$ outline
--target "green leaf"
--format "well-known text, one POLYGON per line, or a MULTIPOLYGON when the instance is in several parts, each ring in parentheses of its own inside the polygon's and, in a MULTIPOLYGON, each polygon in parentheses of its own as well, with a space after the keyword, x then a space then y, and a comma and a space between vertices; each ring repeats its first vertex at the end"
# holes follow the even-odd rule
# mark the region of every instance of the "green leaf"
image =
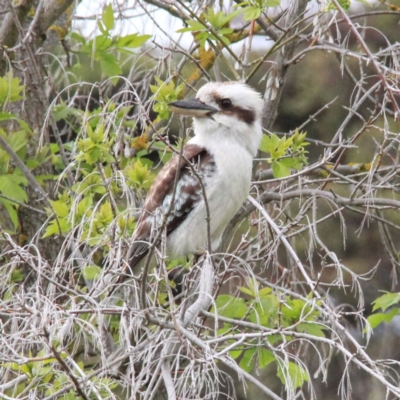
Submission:
POLYGON ((103 52, 102 51, 100 58, 100 62, 101 68, 103 73, 108 77, 118 76, 122 74, 122 70, 120 66, 120 64, 116 57, 114 55, 103 52))
POLYGON ((262 10, 257 6, 249 6, 244 9, 244 18, 246 21, 253 20, 254 20, 260 17, 262 10))
POLYGON ((165 102, 158 102, 160 103, 155 103, 153 107, 153 110, 158 113, 160 118, 163 119, 168 119, 170 114, 168 104, 165 102))
POLYGON ((233 359, 237 360, 236 359, 242 354, 243 350, 231 350, 230 352, 229 350, 229 354, 233 359))
POLYGON ((88 280, 92 280, 96 278, 101 275, 102 269, 102 268, 98 266, 94 265, 87 265, 89 266, 85 266, 82 268, 82 272, 84 279, 88 280))
POLYGON ((296 328, 297 332, 302 332, 318 337, 325 337, 324 328, 324 326, 318 323, 310 322, 306 323, 300 323, 296 328))
POLYGON ((272 140, 271 137, 263 133, 259 148, 262 151, 266 153, 271 153, 273 150, 272 140))
POLYGON ((17 152, 27 145, 27 136, 25 131, 16 131, 18 132, 13 132, 7 137, 7 141, 8 143, 15 152, 17 152))
MULTIPOLYGON (((11 119, 17 119, 17 115, 16 114, 12 114, 7 112, 0 112, 0 121, 5 121, 11 119)), ((0 103, 1 105, 1 101, 0 103)))
MULTIPOLYGON (((107 50, 111 47, 113 43, 111 39, 109 37, 102 35, 97 35, 94 40, 95 44, 94 46, 95 50, 95 54, 97 61, 104 53, 100 52, 106 50, 107 50)), ((91 54, 93 49, 93 45, 91 40, 89 42, 86 48, 87 48, 87 53, 91 54)))
POLYGON ((373 307, 373 311, 380 309, 384 311, 389 307, 395 304, 400 302, 400 293, 396 293, 386 292, 385 294, 379 297, 373 301, 374 306, 373 307))
POLYGON ((29 133, 31 133, 32 132, 28 124, 23 120, 18 118, 17 120, 16 118, 16 120, 19 124, 22 129, 29 133))
POLYGON ((0 105, 1 105, 7 102, 14 102, 23 98, 21 94, 24 90, 24 86, 20 84, 21 82, 19 78, 13 78, 12 72, 8 72, 4 77, 0 77, 0 105))
POLYGON ((222 328, 219 329, 217 333, 217 336, 221 336, 227 334, 230 330, 231 332, 232 327, 231 324, 225 323, 224 323, 222 328))
POLYGON ((293 321, 297 321, 300 319, 301 315, 305 313, 304 307, 307 306, 305 302, 299 299, 291 299, 289 298, 282 308, 282 313, 285 318, 290 320, 293 321))
POLYGON ((187 20, 184 22, 188 25, 186 28, 182 28, 176 31, 179 33, 195 31, 201 31, 207 29, 207 27, 205 26, 200 22, 196 20, 187 20))
POLYGON ((136 34, 132 34, 120 37, 117 41, 117 47, 122 47, 122 48, 126 47, 131 48, 137 48, 142 46, 146 41, 152 37, 152 35, 138 35, 138 33, 134 33, 136 34))
POLYGON ((11 276, 11 282, 13 283, 20 282, 24 281, 26 276, 23 271, 23 270, 16 268, 14 269, 13 270, 11 276))
POLYGON ((392 308, 389 313, 378 313, 370 315, 367 319, 370 325, 372 330, 383 322, 389 323, 394 317, 400 314, 400 309, 396 307, 392 308))
POLYGON ((296 129, 295 133, 292 136, 293 140, 293 144, 298 147, 302 146, 303 147, 309 145, 311 144, 307 142, 305 142, 305 140, 307 133, 305 132, 300 132, 300 131, 296 129))
POLYGON ((82 44, 85 44, 86 43, 86 39, 81 35, 76 32, 72 32, 70 35, 71 38, 82 44))
POLYGON ((91 211, 91 208, 93 204, 93 200, 91 196, 86 196, 79 202, 78 207, 77 217, 83 217, 86 213, 91 211))
POLYGON ((115 21, 114 18, 114 14, 111 3, 110 5, 109 3, 104 9, 102 16, 102 20, 107 30, 109 31, 112 29, 113 29, 115 21))
POLYGON ((106 203, 102 204, 98 212, 96 212, 96 221, 106 226, 107 226, 112 222, 113 218, 113 214, 111 204, 108 202, 104 202, 106 203))
POLYGON ((260 286, 259 282, 255 279, 254 279, 251 278, 247 280, 247 285, 250 290, 253 291, 254 295, 256 296, 257 292, 258 294, 259 286, 260 286))
POLYGON ((284 177, 290 176, 291 170, 291 169, 285 166, 284 163, 283 163, 279 161, 275 161, 272 165, 273 176, 276 178, 286 178, 284 177))
POLYGON ((97 25, 100 31, 105 37, 109 36, 109 32, 106 28, 103 22, 99 20, 97 21, 97 25))
POLYGON ((261 299, 263 298, 267 298, 271 295, 273 295, 272 290, 271 288, 267 287, 266 287, 259 290, 258 295, 261 299))
POLYGON ((50 202, 54 211, 57 216, 57 217, 62 218, 67 217, 69 213, 69 206, 65 203, 62 201, 54 201, 50 200, 50 202))
POLYGON ((308 144, 304 142, 305 134, 297 131, 289 138, 284 137, 280 138, 275 134, 269 136, 263 135, 260 145, 260 150, 272 156, 266 161, 272 163, 273 174, 275 178, 283 178, 289 176, 292 169, 300 170, 307 161, 306 152, 304 146, 308 144))
POLYGON ((177 100, 184 87, 183 83, 175 87, 175 83, 172 79, 168 83, 161 80, 159 77, 155 76, 155 79, 158 85, 150 85, 150 89, 154 95, 154 100, 156 101, 152 109, 159 114, 159 119, 168 119, 170 114, 168 104, 169 103, 177 100))
POLYGON ((300 170, 302 168, 302 164, 301 160, 297 157, 289 157, 285 158, 281 158, 279 162, 286 167, 292 169, 300 170))
POLYGON ((111 150, 112 140, 105 140, 105 135, 106 135, 103 123, 98 123, 94 131, 89 123, 87 126, 87 133, 88 137, 83 139, 78 140, 77 146, 80 152, 76 157, 77 160, 85 160, 88 164, 92 165, 99 161, 102 162, 112 162, 115 160, 111 154, 111 150))
POLYGON ((205 17, 207 21, 211 24, 213 28, 217 30, 223 27, 229 23, 230 21, 241 13, 241 10, 236 10, 228 14, 225 14, 225 13, 221 11, 215 12, 214 8, 210 7, 204 14, 205 17))
POLYGON ((243 356, 239 363, 239 365, 243 370, 247 372, 251 372, 253 370, 255 362, 255 358, 256 348, 252 348, 243 352, 243 356))
POLYGON ((269 294, 271 295, 264 295, 260 300, 258 303, 259 307, 267 314, 274 314, 278 311, 279 301, 277 297, 273 294, 269 294))
MULTIPOLYGON (((218 29, 218 34, 221 35, 229 35, 229 34, 233 33, 233 29, 229 28, 223 28, 219 30, 218 29)), ((223 38, 226 39, 227 41, 227 38, 223 38)))
POLYGON ((269 327, 274 319, 276 315, 278 309, 279 301, 275 295, 272 294, 267 297, 264 297, 259 301, 254 304, 250 313, 249 316, 250 321, 257 324, 261 324, 263 326, 269 327))
POLYGON ((57 223, 54 220, 50 222, 46 228, 45 232, 42 237, 42 238, 46 238, 52 236, 52 235, 56 235, 60 233, 59 230, 57 223))
POLYGON ((305 371, 303 367, 293 362, 289 362, 287 366, 283 366, 279 365, 278 367, 278 371, 277 375, 281 381, 285 385, 292 385, 296 388, 300 388, 304 383, 309 381, 309 377, 307 371, 305 371), (287 378, 291 379, 288 383, 287 378))
POLYGON ((56 121, 67 119, 67 117, 77 115, 78 113, 76 109, 74 108, 69 107, 63 103, 55 106, 54 107, 52 111, 53 112, 53 116, 56 121))
POLYGON ((199 21, 195 20, 186 20, 185 22, 188 26, 184 28, 178 30, 177 32, 200 32, 195 35, 196 40, 204 47, 206 41, 209 39, 216 41, 220 40, 216 36, 211 33, 208 24, 211 25, 215 32, 218 33, 219 38, 227 45, 231 44, 229 40, 226 36, 232 33, 234 31, 228 25, 231 20, 240 14, 243 10, 236 10, 231 13, 227 14, 221 11, 215 12, 214 8, 209 8, 204 14, 204 18, 207 23, 203 23, 199 21))
POLYGON ((6 209, 8 213, 12 223, 14 227, 14 229, 17 229, 19 224, 17 211, 14 204, 0 197, 0 203, 2 203, 6 209))
POLYGON ((280 5, 280 0, 264 0, 262 3, 262 4, 265 8, 268 7, 276 7, 280 5))
POLYGON ((89 194, 94 193, 102 194, 106 193, 106 189, 102 180, 99 174, 95 173, 93 173, 89 175, 82 181, 72 186, 73 191, 74 191, 79 194, 85 193, 86 198, 89 194))
POLYGON ((12 174, 0 175, 0 192, 4 195, 13 199, 20 202, 27 202, 28 197, 25 191, 20 185, 27 185, 27 181, 25 177, 16 173, 12 174))
POLYGON ((276 359, 272 352, 263 348, 260 348, 258 352, 258 367, 261 369, 265 368, 268 365, 276 359))
POLYGON ((237 298, 233 296, 229 295, 221 295, 217 297, 216 304, 219 315, 229 318, 243 318, 247 311, 247 306, 245 300, 241 298, 237 298))
POLYGON ((256 294, 255 294, 253 290, 249 289, 250 288, 242 287, 241 286, 237 288, 241 291, 241 292, 250 296, 254 298, 256 294))
POLYGON ((154 178, 151 173, 147 165, 143 164, 139 158, 135 163, 127 166, 123 171, 124 175, 135 188, 144 189, 149 189, 154 178))
POLYGON ((63 219, 53 220, 52 220, 47 227, 45 232, 42 238, 45 238, 54 235, 67 234, 71 229, 71 224, 67 221, 69 220, 61 218, 63 219), (61 228, 61 233, 60 231, 61 228))

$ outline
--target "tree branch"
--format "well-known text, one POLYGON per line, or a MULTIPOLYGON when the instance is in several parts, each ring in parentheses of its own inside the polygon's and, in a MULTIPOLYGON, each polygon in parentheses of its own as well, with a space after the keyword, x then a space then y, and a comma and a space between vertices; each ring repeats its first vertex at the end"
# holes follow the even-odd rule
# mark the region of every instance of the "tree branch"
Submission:
MULTIPOLYGON (((264 109, 264 114, 263 125, 267 130, 271 129, 277 115, 277 111, 284 85, 286 80, 287 70, 286 62, 291 58, 298 43, 298 40, 293 40, 285 45, 279 52, 275 63, 267 80, 266 89, 264 95, 265 104, 264 109)), ((298 1, 289 2, 289 7, 288 12, 284 19, 285 23, 285 29, 290 30, 295 23, 305 12, 308 1, 306 0, 296 0, 298 1)))

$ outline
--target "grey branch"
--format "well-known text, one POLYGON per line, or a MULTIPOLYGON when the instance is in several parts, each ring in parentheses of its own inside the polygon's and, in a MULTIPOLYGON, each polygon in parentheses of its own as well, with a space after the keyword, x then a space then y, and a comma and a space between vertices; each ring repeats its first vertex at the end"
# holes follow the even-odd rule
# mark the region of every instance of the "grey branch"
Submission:
MULTIPOLYGON (((280 100, 284 84, 286 80, 287 70, 286 62, 291 58, 297 46, 298 42, 296 39, 281 48, 279 52, 274 66, 267 80, 267 85, 264 97, 265 102, 263 126, 267 129, 271 129, 272 125, 276 118, 277 110, 280 100)), ((292 25, 304 14, 308 1, 306 0, 298 0, 290 3, 287 15, 284 19, 286 29, 291 29, 292 25)))
POLYGON ((23 162, 14 151, 11 147, 1 135, 0 137, 0 146, 6 151, 17 167, 21 170, 23 174, 27 179, 29 183, 35 191, 39 193, 42 197, 44 199, 48 202, 48 197, 47 193, 43 190, 29 169, 25 165, 23 162))

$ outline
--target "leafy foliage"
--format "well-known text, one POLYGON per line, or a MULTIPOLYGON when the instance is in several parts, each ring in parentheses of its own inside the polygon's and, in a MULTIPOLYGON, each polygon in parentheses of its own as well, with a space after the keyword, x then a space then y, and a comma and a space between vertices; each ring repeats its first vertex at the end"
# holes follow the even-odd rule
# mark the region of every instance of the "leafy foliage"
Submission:
POLYGON ((297 131, 288 138, 285 137, 279 138, 275 133, 270 136, 264 134, 259 149, 271 156, 266 160, 273 165, 272 166, 273 174, 275 178, 283 178, 289 176, 292 169, 299 170, 306 164, 307 160, 306 153, 308 152, 303 148, 309 144, 305 141, 306 133, 301 133, 297 131))
POLYGON ((246 372, 250 372, 256 367, 261 370, 276 361, 277 365, 277 374, 284 384, 289 383, 295 387, 301 387, 309 378, 307 373, 301 365, 292 362, 284 363, 278 355, 276 349, 280 344, 291 340, 290 333, 284 333, 291 330, 303 332, 316 337, 325 337, 324 328, 318 321, 321 313, 314 308, 315 301, 311 301, 307 303, 302 300, 292 298, 274 293, 270 287, 260 288, 256 281, 250 281, 247 287, 239 287, 240 291, 249 298, 249 300, 231 295, 219 295, 216 300, 216 305, 212 311, 215 315, 231 319, 232 323, 224 322, 223 326, 218 332, 220 337, 226 336, 228 344, 233 346, 235 341, 228 338, 236 334, 245 338, 247 332, 252 332, 253 327, 258 325, 265 327, 265 336, 261 342, 258 337, 244 341, 237 341, 238 345, 230 350, 230 354, 246 372), (254 325, 241 325, 239 321, 237 327, 233 320, 248 322, 254 325))
POLYGON ((4 76, 0 78, 0 107, 3 107, 7 103, 11 102, 15 102, 22 99, 22 93, 25 87, 21 83, 20 79, 12 76, 12 72, 10 71, 4 76))
POLYGON ((210 40, 214 42, 222 41, 225 45, 230 45, 229 35, 233 33, 233 29, 229 27, 229 22, 240 14, 242 10, 237 10, 225 15, 222 11, 215 12, 214 8, 208 8, 202 15, 202 17, 197 19, 190 19, 185 21, 188 27, 177 30, 180 32, 193 32, 194 36, 201 46, 204 46, 207 40, 210 40), (214 30, 210 33, 210 26, 214 30))
POLYGON ((27 378, 15 387, 7 390, 5 394, 8 396, 18 397, 23 395, 28 392, 30 387, 34 384, 36 393, 41 397, 56 395, 60 391, 65 393, 60 397, 56 397, 66 400, 76 400, 80 398, 74 389, 66 391, 62 389, 69 383, 70 373, 80 375, 85 374, 92 386, 96 385, 98 395, 105 397, 114 389, 119 385, 114 379, 90 377, 93 371, 92 369, 86 368, 82 361, 77 362, 72 370, 67 372, 60 367, 60 359, 64 362, 68 362, 68 353, 62 350, 59 344, 53 345, 53 353, 48 353, 44 350, 39 351, 35 357, 30 351, 29 357, 30 361, 22 364, 12 363, 5 363, 3 366, 14 372, 26 377, 27 378))
POLYGON ((155 76, 155 78, 157 85, 150 85, 150 89, 154 96, 155 103, 153 107, 153 110, 158 113, 158 119, 160 120, 169 118, 170 112, 168 107, 168 103, 178 100, 178 99, 182 92, 184 87, 184 82, 176 86, 173 80, 167 83, 161 80, 159 77, 155 76))
POLYGON ((70 36, 78 45, 77 49, 73 51, 78 57, 78 61, 73 67, 76 72, 81 73, 87 66, 83 64, 85 58, 79 57, 83 55, 91 57, 95 62, 99 63, 104 76, 112 78, 113 84, 116 84, 118 80, 117 76, 122 74, 121 61, 121 54, 131 54, 133 50, 142 46, 152 35, 140 35, 136 33, 123 36, 122 35, 112 36, 112 31, 115 26, 114 12, 110 3, 104 9, 102 16, 97 25, 101 33, 94 38, 88 41, 85 37, 76 32, 72 32, 70 36))
MULTIPOLYGON (((0 197, 0 201, 5 207, 9 215, 11 221, 15 229, 18 227, 17 203, 27 203, 28 197, 25 188, 29 182, 18 167, 15 167, 11 161, 10 154, 4 149, 0 148, 0 194, 5 197, 0 197)), ((26 122, 19 118, 14 114, 4 111, 0 113, 0 121, 7 123, 13 121, 17 122, 21 129, 19 130, 9 129, 7 133, 4 129, 0 128, 0 134, 16 155, 25 163, 27 167, 33 170, 48 159, 49 147, 46 146, 39 150, 32 156, 28 155, 27 147, 29 140, 29 136, 32 132, 26 122)), ((20 79, 12 76, 11 71, 3 77, 0 77, 0 107, 4 107, 10 103, 14 103, 22 99, 22 93, 24 89, 20 79)))
POLYGON ((94 131, 88 123, 87 128, 87 132, 88 136, 84 139, 80 139, 77 144, 78 148, 81 152, 75 157, 79 161, 84 161, 88 164, 91 165, 95 164, 99 162, 104 163, 104 162, 109 163, 113 161, 114 159, 110 153, 112 141, 106 138, 105 131, 103 123, 99 123, 94 131))
MULTIPOLYGON (((373 301, 374 306, 373 307, 373 311, 376 311, 380 309, 383 311, 385 311, 390 307, 396 304, 400 303, 400 293, 393 293, 387 292, 381 296, 377 298, 373 301)), ((385 313, 375 313, 369 316, 367 320, 371 327, 373 329, 378 326, 383 322, 389 323, 395 316, 400 315, 400 307, 394 307, 390 310, 385 313)))
POLYGON ((267 8, 272 7, 278 7, 280 4, 280 0, 251 0, 249 1, 242 2, 237 5, 237 7, 243 7, 244 17, 246 21, 254 20, 260 17, 260 16, 267 8))
POLYGON ((287 384, 289 381, 293 387, 297 388, 301 387, 304 383, 309 381, 309 377, 306 370, 300 365, 293 362, 288 362, 287 366, 285 365, 279 366, 277 375, 283 384, 287 384))
MULTIPOLYGON (((134 222, 132 218, 116 217, 115 212, 124 211, 124 202, 120 203, 120 209, 113 210, 111 203, 104 195, 108 193, 117 196, 121 194, 121 187, 115 182, 111 181, 110 186, 106 181, 112 177, 112 165, 116 164, 116 159, 113 155, 113 149, 118 133, 106 125, 102 117, 104 110, 98 109, 85 113, 63 106, 58 106, 55 112, 59 115, 78 117, 82 122, 81 137, 75 145, 78 152, 75 156, 76 163, 76 173, 83 178, 72 187, 69 193, 61 192, 57 200, 51 201, 52 209, 47 210, 50 217, 55 212, 54 218, 50 220, 43 236, 44 238, 56 235, 67 235, 79 226, 82 230, 78 240, 91 246, 106 245, 111 234, 109 227, 115 222, 124 233, 131 232, 134 227, 134 222), (74 200, 77 195, 79 200, 74 200)), ((152 164, 149 160, 141 159, 139 155, 133 159, 121 155, 118 160, 123 169, 122 173, 128 185, 137 190, 147 190, 150 186, 154 176, 149 169, 152 164)), ((119 126, 132 127, 132 123, 126 117, 131 107, 122 107, 116 114, 116 121, 119 126)), ((107 110, 114 113, 115 107, 114 102, 109 102, 107 110)), ((132 147, 136 146, 136 141, 132 140, 132 147)))

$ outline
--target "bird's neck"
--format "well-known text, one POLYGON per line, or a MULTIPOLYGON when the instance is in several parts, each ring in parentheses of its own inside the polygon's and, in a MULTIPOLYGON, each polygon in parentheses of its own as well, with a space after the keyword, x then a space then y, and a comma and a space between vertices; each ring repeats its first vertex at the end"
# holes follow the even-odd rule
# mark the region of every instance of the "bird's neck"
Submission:
POLYGON ((211 152, 215 152, 218 148, 224 151, 229 151, 229 148, 234 147, 242 148, 242 152, 247 152, 251 157, 255 157, 261 140, 262 134, 261 124, 256 120, 251 126, 241 121, 231 126, 225 126, 210 119, 201 118, 203 119, 194 119, 193 125, 195 136, 190 142, 206 147, 208 149, 212 147, 211 152))

